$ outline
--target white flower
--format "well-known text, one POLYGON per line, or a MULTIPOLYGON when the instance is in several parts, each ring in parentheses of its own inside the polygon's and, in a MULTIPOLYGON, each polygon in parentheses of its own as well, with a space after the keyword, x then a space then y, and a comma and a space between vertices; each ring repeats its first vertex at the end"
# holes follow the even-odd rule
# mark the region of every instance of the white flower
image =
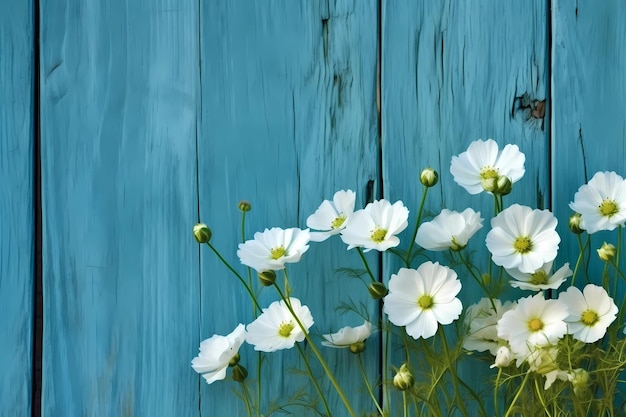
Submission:
POLYGON ((197 372, 201 374, 208 384, 224 379, 229 362, 238 354, 238 351, 245 338, 245 329, 243 324, 239 324, 234 331, 225 336, 215 335, 201 342, 199 349, 200 351, 199 355, 192 360, 192 368, 197 372))
POLYGON ((617 226, 624 225, 626 218, 626 181, 620 176, 614 172, 597 172, 588 183, 580 187, 574 196, 574 201, 568 205, 571 209, 581 214, 581 222, 580 227, 591 234, 603 230, 614 230, 617 226))
POLYGON ((351 345, 360 342, 362 342, 372 334, 372 324, 366 320, 362 326, 352 327, 347 326, 340 329, 337 333, 329 334, 323 334, 322 336, 325 340, 321 342, 324 346, 336 348, 347 348, 351 345))
POLYGON ((259 272, 271 270, 280 270, 285 268, 285 263, 294 263, 299 262, 301 257, 309 248, 308 243, 310 239, 309 229, 303 230, 296 228, 283 229, 277 228, 271 229, 266 229, 263 233, 259 232, 255 233, 253 240, 249 240, 244 243, 239 244, 237 254, 242 264, 249 266, 259 272))
POLYGON ((388 285, 390 293, 384 298, 384 312, 388 315, 391 322, 398 326, 406 326, 406 332, 415 339, 432 337, 436 332, 439 324, 448 325, 458 318, 462 310, 462 303, 456 296, 461 289, 461 284, 453 270, 438 263, 433 263, 429 261, 420 265, 417 270, 404 268, 400 269, 397 275, 392 275, 388 285))
POLYGON ((403 231, 408 225, 408 209, 403 205, 402 201, 398 201, 392 205, 389 201, 383 199, 368 204, 364 209, 354 212, 350 221, 342 232, 341 237, 344 242, 348 245, 348 249, 359 247, 363 247, 365 252, 375 249, 379 251, 384 251, 392 247, 399 246, 400 240, 396 235, 403 231))
POLYGON ((564 320, 568 315, 568 310, 565 303, 555 300, 545 300, 542 292, 535 295, 520 299, 516 307, 504 313, 502 317, 497 324, 497 331, 499 337, 508 341, 511 348, 518 358, 518 362, 523 361, 531 353, 531 349, 555 344, 563 336, 567 333, 567 326, 564 320))
POLYGON ((591 343, 600 339, 604 336, 609 325, 615 320, 618 309, 612 298, 608 294, 604 288, 591 284, 585 286, 582 292, 577 287, 569 287, 567 291, 559 295, 559 300, 562 300, 568 307, 569 311, 569 315, 565 320, 568 326, 568 333, 572 334, 574 338, 586 343, 591 343))
MULTIPOLYGON (((254 345, 254 349, 258 351, 271 352, 278 350, 292 348, 296 342, 302 342, 305 338, 305 334, 300 327, 283 300, 272 302, 269 307, 264 309, 262 314, 255 320, 247 326, 247 332, 246 341, 250 344, 254 345)), ((301 305, 301 301, 295 298, 290 298, 289 302, 295 314, 302 324, 307 332, 310 327, 314 324, 313 318, 308 307, 301 305)))
POLYGON ((463 342, 463 347, 467 350, 471 350, 481 352, 489 350, 492 355, 496 355, 502 346, 506 342, 502 339, 498 337, 496 325, 499 320, 505 312, 513 308, 517 304, 508 300, 504 304, 498 299, 494 299, 493 302, 488 298, 484 297, 477 303, 470 306, 466 309, 465 319, 465 323, 468 328, 467 336, 463 342))
POLYGON ((515 288, 519 288, 522 290, 527 290, 538 291, 550 289, 556 289, 573 273, 569 267, 569 263, 565 263, 562 267, 552 274, 551 273, 553 262, 548 262, 534 272, 532 273, 524 273, 516 269, 507 269, 506 271, 516 280, 510 282, 510 285, 515 288))
POLYGON ((529 370, 544 375, 546 380, 544 386, 544 390, 549 389, 556 380, 557 378, 563 381, 568 381, 568 372, 563 370, 559 369, 557 362, 558 350, 557 346, 546 346, 539 348, 533 349, 527 360, 529 364, 529 370))
POLYGON ((537 209, 533 210, 529 207, 513 204, 491 220, 492 229, 487 233, 486 244, 492 255, 493 262, 508 269, 516 268, 525 273, 533 273, 546 263, 554 260, 557 254, 560 238, 556 230, 557 220, 550 211, 537 209))
POLYGON ((496 368, 494 367, 503 368, 508 367, 512 363, 515 358, 513 353, 508 346, 500 346, 496 352, 495 357, 494 364, 491 365, 490 368, 496 368))
POLYGON ((485 189, 483 184, 490 181, 495 184, 495 182, 498 178, 503 176, 508 178, 513 184, 523 177, 525 171, 524 166, 525 158, 524 154, 520 152, 518 146, 509 144, 500 153, 497 144, 492 138, 486 141, 478 140, 471 143, 466 151, 457 156, 453 156, 450 169, 455 181, 464 188, 471 194, 477 194, 481 192, 485 189))
POLYGON ((314 214, 310 215, 307 219, 306 223, 309 228, 316 230, 320 230, 320 232, 311 232, 311 241, 318 242, 324 241, 331 236, 340 233, 346 226, 349 219, 354 211, 356 195, 353 191, 340 190, 335 193, 332 202, 328 200, 324 200, 314 214))
POLYGON ((480 212, 475 212, 472 208, 468 208, 461 213, 444 209, 432 221, 423 223, 419 228, 416 237, 415 242, 425 249, 433 251, 441 251, 449 249, 456 250, 461 250, 466 246, 469 240, 482 226, 483 219, 480 216, 480 212))

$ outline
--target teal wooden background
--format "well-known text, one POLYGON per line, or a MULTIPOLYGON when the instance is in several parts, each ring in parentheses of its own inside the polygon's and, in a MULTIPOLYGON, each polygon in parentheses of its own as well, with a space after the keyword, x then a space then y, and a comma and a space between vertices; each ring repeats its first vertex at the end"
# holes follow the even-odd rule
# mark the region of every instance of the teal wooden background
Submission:
MULTIPOLYGON (((440 169, 442 187, 428 203, 431 210, 479 205, 489 214, 491 201, 485 196, 471 198, 450 180, 449 161, 475 139, 493 137, 501 144, 514 142, 527 154, 526 175, 511 197, 526 204, 553 209, 560 220, 559 231, 566 237, 567 206, 577 188, 597 170, 614 170, 625 176, 626 90, 626 3, 619 0, 453 1, 370 0, 290 1, 107 0, 99 2, 32 0, 16 2, 0 0, 0 222, 2 226, 0 300, 5 316, 0 325, 0 416, 30 415, 32 399, 35 238, 41 233, 44 313, 41 416, 204 416, 244 414, 239 402, 223 401, 233 387, 228 382, 206 386, 188 365, 202 339, 251 320, 250 303, 226 270, 191 238, 190 229, 199 218, 213 227, 215 244, 234 262, 238 229, 237 201, 248 198, 252 203, 248 233, 271 226, 304 226, 306 217, 338 188, 354 188, 359 207, 371 196, 402 200, 414 211, 419 192, 417 173, 428 164, 440 169), (35 166, 41 158, 42 229, 35 230, 35 166), (547 101, 543 118, 521 99, 526 95, 532 102, 547 101), (42 149, 35 155, 38 133, 42 149)), ((334 272, 345 260, 342 244, 329 242, 314 246, 294 270, 293 286, 313 312, 318 333, 359 322, 354 316, 339 317, 332 311, 339 301, 362 288, 334 272)), ((283 369, 298 358, 287 351, 272 364, 270 390, 288 393, 301 378, 283 369)), ((354 398, 363 397, 354 363, 334 351, 337 372, 354 398)), ((368 373, 377 375, 379 352, 373 343, 368 348, 368 373)), ((383 257, 379 265, 388 276, 396 266, 383 257)), ((343 410, 336 397, 330 407, 343 410)))

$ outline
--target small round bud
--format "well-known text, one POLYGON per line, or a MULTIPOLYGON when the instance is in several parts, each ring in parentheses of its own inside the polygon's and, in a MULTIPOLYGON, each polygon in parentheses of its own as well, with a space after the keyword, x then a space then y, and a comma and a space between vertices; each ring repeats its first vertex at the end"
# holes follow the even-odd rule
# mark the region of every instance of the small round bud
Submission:
POLYGON ((230 367, 235 367, 233 366, 237 365, 240 360, 240 356, 238 352, 237 354, 230 359, 229 364, 230 367))
POLYGON ((269 271, 263 271, 258 273, 258 278, 262 286, 273 286, 276 280, 276 275, 275 271, 271 270, 267 270, 269 271))
POLYGON ((424 186, 428 187, 432 187, 437 184, 438 180, 438 175, 437 171, 431 168, 427 168, 423 170, 422 170, 420 174, 420 181, 424 186))
POLYGON ((502 175, 497 177, 495 187, 494 193, 498 195, 503 195, 501 196, 507 195, 511 192, 512 188, 512 181, 506 176, 502 175))
POLYGON ((510 349, 506 346, 500 346, 497 351, 494 364, 491 365, 490 368, 496 368, 494 367, 503 368, 508 367, 513 361, 515 359, 513 354, 510 349))
POLYGON ((496 182, 497 182, 497 178, 493 177, 489 177, 485 178, 481 178, 481 184, 484 190, 491 193, 495 192, 495 191, 497 187, 496 182))
POLYGON ((601 248, 597 250, 598 255, 602 261, 608 262, 612 261, 616 254, 616 247, 612 244, 604 242, 601 247, 601 248))
POLYGON ((393 379, 393 386, 399 390, 404 391, 409 389, 413 386, 415 382, 414 378, 410 372, 406 363, 400 367, 393 379))
POLYGON ((365 343, 364 341, 361 341, 357 342, 350 344, 349 348, 350 352, 355 354, 362 353, 365 349, 365 343))
POLYGON ((585 370, 581 368, 577 368, 568 374, 568 379, 572 384, 575 394, 577 395, 583 392, 588 388, 589 378, 589 373, 585 370))
POLYGON ((232 372, 232 376, 235 381, 240 382, 244 382, 248 375, 248 372, 245 367, 242 366, 238 364, 233 367, 232 372))
POLYGON ((197 242, 201 244, 204 243, 208 243, 211 239, 212 235, 212 231, 206 225, 202 223, 197 223, 193 228, 193 233, 195 238, 197 242))
POLYGON ((568 225, 572 233, 576 234, 580 234, 584 232, 584 229, 581 228, 581 222, 582 218, 580 213, 575 213, 569 217, 568 225))
POLYGON ((251 203, 245 200, 241 200, 238 204, 238 206, 239 210, 243 212, 247 212, 251 210, 251 203))
POLYGON ((374 299, 381 299, 387 295, 388 294, 388 290, 384 284, 380 282, 373 282, 369 285, 368 289, 370 296, 374 299))

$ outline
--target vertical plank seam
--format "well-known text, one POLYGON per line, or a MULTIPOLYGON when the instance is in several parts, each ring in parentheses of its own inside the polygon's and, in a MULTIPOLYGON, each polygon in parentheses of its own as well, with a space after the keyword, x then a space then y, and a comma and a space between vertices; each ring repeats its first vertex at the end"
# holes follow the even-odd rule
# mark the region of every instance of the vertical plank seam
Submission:
POLYGON ((32 112, 33 116, 33 155, 33 218, 34 228, 33 232, 34 248, 33 320, 31 400, 31 417, 40 417, 42 413, 41 406, 42 384, 42 364, 43 316, 43 264, 42 241, 42 210, 41 157, 40 68, 40 0, 33 0, 32 6, 33 32, 33 68, 32 72, 33 82, 32 112))
MULTIPOLYGON (((201 130, 202 112, 202 54, 202 37, 201 14, 202 10, 201 5, 201 0, 197 0, 197 51, 198 67, 197 65, 198 76, 196 112, 195 139, 196 167, 196 188, 197 210, 197 222, 200 222, 201 207, 200 206, 200 189, 199 138, 201 130)), ((201 338, 202 310, 202 273, 201 250, 201 245, 197 244, 197 251, 198 273, 198 285, 199 289, 198 294, 198 325, 197 332, 199 341, 201 338)), ((201 379, 199 374, 197 379, 198 401, 198 416, 202 416, 202 411, 201 400, 202 396, 201 385, 201 379)))
POLYGON ((546 16, 547 70, 547 92, 546 102, 549 107, 549 112, 548 110, 550 126, 548 130, 548 174, 549 182, 548 180, 549 205, 548 209, 553 212, 556 206, 554 200, 554 176, 553 174, 555 137, 554 132, 554 107, 552 102, 553 96, 553 85, 552 81, 553 69, 553 55, 554 51, 553 32, 553 25, 554 25, 552 12, 553 8, 553 0, 546 0, 546 16))

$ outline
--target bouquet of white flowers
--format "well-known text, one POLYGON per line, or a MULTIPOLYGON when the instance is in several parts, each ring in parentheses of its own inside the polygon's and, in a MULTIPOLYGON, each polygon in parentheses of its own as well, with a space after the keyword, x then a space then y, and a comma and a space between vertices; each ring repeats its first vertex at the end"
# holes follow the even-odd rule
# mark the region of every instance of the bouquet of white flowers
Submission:
MULTIPOLYGON (((255 309, 249 325, 240 324, 227 336, 215 335, 201 342, 199 355, 192 360, 192 366, 209 384, 224 379, 230 367, 233 380, 241 384, 241 397, 250 416, 268 415, 261 403, 266 394, 258 383, 255 396, 246 382, 249 371, 240 363, 239 348, 245 341, 259 351, 257 369, 271 352, 297 347, 319 402, 310 403, 316 414, 330 416, 339 412, 359 416, 334 375, 319 345, 347 349, 358 356, 364 384, 376 415, 551 416, 611 416, 623 414, 625 399, 619 391, 620 375, 626 366, 626 340, 623 329, 624 297, 619 310, 615 302, 619 283, 626 278, 620 268, 623 225, 626 221, 626 180, 614 172, 599 172, 572 197, 569 227, 580 248, 572 262, 554 266, 562 237, 556 232, 557 218, 549 211, 504 202, 516 182, 523 178, 525 157, 516 145, 508 145, 500 150, 495 140, 475 141, 461 154, 452 158, 450 169, 455 182, 471 194, 488 193, 494 197, 494 211, 486 238, 486 250, 478 245, 470 251, 470 240, 483 226, 482 214, 469 207, 460 213, 444 208, 436 215, 426 215, 424 206, 429 190, 438 183, 438 173, 429 167, 419 175, 424 189, 407 248, 401 248, 399 234, 409 226, 409 209, 400 201, 377 200, 355 211, 356 194, 348 189, 336 192, 331 200, 325 200, 306 222, 307 228, 270 228, 239 244, 237 256, 248 269, 248 280, 231 265, 211 243, 211 230, 203 223, 193 227, 197 242, 206 244, 243 285, 255 309), (382 316, 378 323, 369 322, 316 337, 309 331, 314 323, 313 314, 301 299, 293 296, 286 264, 299 262, 313 244, 336 236, 357 253, 365 268, 351 271, 365 283, 363 297, 380 303, 382 316), (360 361, 367 337, 380 330, 386 353, 394 343, 400 346, 393 379, 388 380, 384 371, 375 382, 369 380, 360 361), (459 362, 474 361, 474 365, 493 369, 488 383, 492 385, 493 405, 486 405, 483 398, 456 372, 459 362), (375 276, 364 253, 372 250, 391 253, 402 266, 389 277, 375 276), (309 355, 301 347, 306 344, 345 406, 345 410, 331 410, 322 387, 312 371, 309 355), (458 297, 467 278, 474 281, 484 295, 465 309, 458 297), (605 242, 597 249, 598 261, 592 257, 592 234, 601 231, 614 231, 614 244, 605 242), (278 298, 267 307, 259 305, 258 292, 265 287, 274 287, 278 298), (513 300, 500 299, 512 287, 530 294, 513 300), (257 272, 258 283, 250 279, 250 268, 257 272)), ((250 203, 241 201, 242 231, 250 203)), ((392 359, 383 357, 383 366, 391 366, 392 359)))

